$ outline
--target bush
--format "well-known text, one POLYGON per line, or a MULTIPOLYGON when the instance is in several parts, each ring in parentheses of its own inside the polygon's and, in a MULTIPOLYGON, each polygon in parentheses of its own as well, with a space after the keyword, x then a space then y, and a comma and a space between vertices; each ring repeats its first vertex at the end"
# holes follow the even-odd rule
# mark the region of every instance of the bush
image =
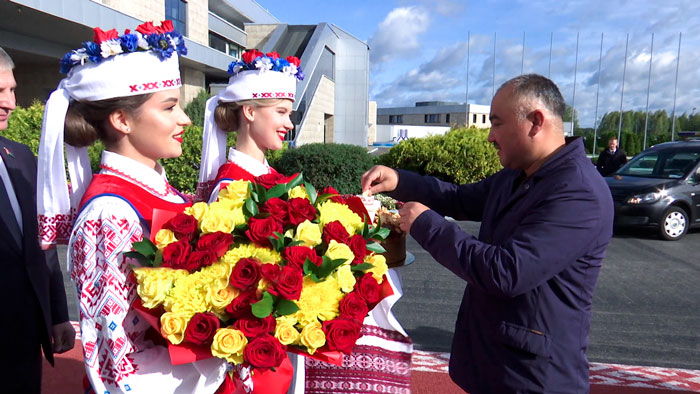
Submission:
POLYGON ((188 115, 191 120, 193 125, 203 127, 203 118, 204 120, 206 102, 210 96, 206 90, 201 90, 197 96, 184 108, 184 112, 188 115))
POLYGON ((2 135, 7 138, 27 145, 32 151, 36 155, 38 151, 42 125, 44 106, 40 101, 34 101, 30 107, 24 108, 18 106, 11 114, 8 123, 8 128, 2 132, 2 135))
POLYGON ((302 171, 305 179, 310 181, 318 190, 328 186, 333 186, 342 194, 361 194, 360 179, 363 173, 374 165, 374 160, 367 152, 365 148, 347 144, 331 144, 315 143, 304 145, 295 149, 291 149, 283 153, 281 157, 275 164, 278 171, 286 175, 290 175, 302 171))
POLYGON ((471 183, 481 180, 498 171, 502 168, 494 148, 487 140, 488 130, 472 128, 466 129, 453 129, 444 135, 431 136, 424 138, 414 138, 403 141, 378 158, 379 163, 395 168, 410 170, 420 174, 434 176, 444 181, 460 184, 471 183))

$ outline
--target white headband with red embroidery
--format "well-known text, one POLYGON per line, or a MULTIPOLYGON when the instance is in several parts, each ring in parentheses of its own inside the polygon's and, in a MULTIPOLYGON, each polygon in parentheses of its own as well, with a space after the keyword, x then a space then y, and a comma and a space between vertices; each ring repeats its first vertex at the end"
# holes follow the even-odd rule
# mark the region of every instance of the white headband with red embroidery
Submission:
POLYGON ((115 29, 105 32, 95 27, 94 42, 85 42, 82 47, 66 54, 61 61, 61 71, 67 74, 49 98, 46 104, 39 147, 37 189, 37 210, 39 217, 39 238, 43 247, 59 242, 64 244, 68 240, 79 202, 91 180, 91 168, 86 147, 78 148, 65 144, 65 162, 64 157, 64 126, 66 113, 71 100, 94 101, 152 93, 181 87, 178 54, 186 54, 183 37, 173 30, 171 21, 163 21, 160 26, 154 26, 151 21, 140 25, 135 32, 127 31, 120 37, 115 29), (67 161, 71 186, 69 193, 64 167, 67 161))
POLYGON ((214 112, 219 102, 237 102, 246 100, 285 99, 295 101, 297 80, 303 80, 304 76, 299 59, 292 56, 283 59, 275 52, 264 54, 254 48, 243 53, 242 59, 232 62, 229 66, 228 72, 233 75, 229 78, 228 86, 207 101, 205 110, 202 151, 197 198, 206 199, 219 168, 226 160, 226 131, 220 129, 214 120, 214 112))

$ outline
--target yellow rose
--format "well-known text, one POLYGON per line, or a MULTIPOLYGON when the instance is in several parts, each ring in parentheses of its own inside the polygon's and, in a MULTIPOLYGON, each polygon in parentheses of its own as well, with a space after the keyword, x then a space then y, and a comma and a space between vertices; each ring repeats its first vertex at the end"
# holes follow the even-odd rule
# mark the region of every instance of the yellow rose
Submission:
POLYGON ((142 301, 143 305, 147 308, 151 309, 155 308, 165 301, 167 293, 171 288, 176 277, 175 271, 179 271, 166 268, 158 268, 142 267, 133 270, 138 283, 137 288, 137 292, 142 301))
POLYGON ((246 199, 250 196, 249 189, 249 181, 238 180, 230 183, 225 188, 221 190, 219 196, 219 200, 224 199, 228 199, 234 201, 234 206, 238 207, 243 206, 246 199))
POLYGON ((190 317, 186 314, 182 313, 165 312, 160 318, 161 326, 161 332, 163 336, 175 345, 179 344, 183 341, 186 328, 190 317))
POLYGON ((323 332, 322 327, 320 323, 316 321, 317 322, 312 322, 304 326, 301 333, 300 340, 301 344, 306 347, 309 354, 314 354, 315 350, 325 345, 326 341, 325 333, 323 332))
POLYGON ((203 202, 197 202, 190 207, 186 208, 184 212, 185 213, 194 217, 197 221, 201 221, 202 217, 205 215, 209 208, 207 203, 203 202))
POLYGON ((281 344, 286 345, 292 345, 297 344, 300 338, 300 334, 293 324, 289 324, 288 322, 278 320, 275 330, 274 336, 279 340, 281 344))
POLYGON ((373 267, 365 271, 372 274, 372 275, 377 281, 380 285, 383 281, 383 276, 387 273, 388 269, 385 256, 378 254, 371 254, 365 258, 365 262, 369 263, 373 265, 373 267))
POLYGON ((247 223, 247 219, 243 211, 243 207, 236 207, 231 211, 231 215, 233 222, 234 227, 237 226, 247 223))
POLYGON ((230 328, 221 328, 216 331, 211 347, 211 353, 216 357, 222 358, 233 364, 241 364, 243 361, 243 352, 248 342, 244 334, 238 330, 230 328))
POLYGON ((208 211, 204 215, 202 219, 199 223, 200 229, 203 233, 213 233, 219 231, 228 233, 232 232, 235 226, 231 213, 219 205, 216 209, 212 205, 208 211))
POLYGON ((158 231, 155 237, 156 244, 157 248, 161 250, 171 243, 178 241, 173 231, 166 229, 162 229, 158 231))
POLYGON ((288 196, 291 200, 291 198, 304 198, 308 200, 309 200, 309 197, 304 186, 297 186, 293 188, 288 192, 288 196))
POLYGON ((344 264, 349 264, 353 261, 355 256, 349 246, 343 243, 339 243, 335 240, 331 240, 325 255, 332 260, 341 259, 345 260, 344 264))
POLYGON ((208 287, 206 299, 207 303, 212 306, 215 310, 222 311, 230 304, 233 299, 239 295, 239 290, 232 287, 226 281, 222 287, 220 281, 218 285, 213 285, 218 282, 213 282, 212 286, 208 287))
POLYGON ((335 273, 338 283, 340 287, 343 292, 347 293, 351 292, 354 288, 356 281, 355 277, 351 269, 350 265, 345 264, 339 267, 335 273))
POLYGON ((302 241, 306 246, 314 247, 320 244, 322 240, 321 230, 318 224, 313 223, 307 220, 298 225, 296 231, 296 235, 292 238, 296 241, 302 241))

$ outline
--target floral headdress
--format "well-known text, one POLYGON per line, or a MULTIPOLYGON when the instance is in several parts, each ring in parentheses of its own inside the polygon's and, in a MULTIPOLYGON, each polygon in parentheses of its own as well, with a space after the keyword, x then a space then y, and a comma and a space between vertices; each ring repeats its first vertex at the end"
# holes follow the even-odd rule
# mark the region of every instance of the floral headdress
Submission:
POLYGON ((39 233, 41 245, 45 246, 58 242, 64 243, 68 240, 79 202, 91 179, 91 170, 86 148, 77 148, 66 144, 64 156, 64 124, 68 106, 72 100, 85 101, 94 101, 145 94, 178 88, 182 85, 177 54, 186 54, 187 50, 182 36, 174 30, 170 21, 164 21, 157 27, 151 22, 142 23, 134 32, 127 31, 120 37, 115 29, 104 31, 99 28, 94 28, 94 41, 83 43, 82 47, 66 54, 61 61, 61 71, 67 74, 46 102, 38 159, 38 190, 37 209, 39 216, 39 233), (69 191, 63 162, 67 162, 71 183, 71 195, 69 191))
POLYGON ((95 27, 93 41, 84 42, 81 47, 65 54, 61 60, 61 72, 66 74, 75 66, 90 62, 98 64, 110 57, 124 53, 129 53, 141 51, 153 51, 163 60, 170 58, 174 52, 180 55, 187 55, 184 39, 181 34, 174 30, 172 21, 168 20, 162 22, 160 26, 154 26, 152 22, 146 22, 137 27, 136 31, 132 32, 127 28, 121 37, 115 28, 104 32, 100 27, 95 27))
POLYGON ((300 66, 300 60, 294 56, 289 56, 286 58, 281 58, 277 52, 270 52, 266 54, 256 49, 252 49, 243 53, 241 60, 236 60, 229 65, 228 74, 235 75, 242 71, 256 71, 263 72, 270 71, 281 72, 285 74, 294 76, 299 80, 303 80, 305 76, 300 66))
POLYGON ((270 52, 266 54, 256 49, 250 49, 242 54, 241 59, 233 62, 229 65, 228 71, 231 75, 227 87, 206 102, 204 123, 202 153, 197 196, 202 199, 208 198, 208 194, 219 167, 226 161, 226 132, 220 129, 214 120, 214 112, 219 102, 238 102, 247 100, 286 99, 294 101, 296 97, 296 82, 304 79, 304 74, 300 66, 300 61, 297 57, 291 56, 283 58, 276 52, 270 52))

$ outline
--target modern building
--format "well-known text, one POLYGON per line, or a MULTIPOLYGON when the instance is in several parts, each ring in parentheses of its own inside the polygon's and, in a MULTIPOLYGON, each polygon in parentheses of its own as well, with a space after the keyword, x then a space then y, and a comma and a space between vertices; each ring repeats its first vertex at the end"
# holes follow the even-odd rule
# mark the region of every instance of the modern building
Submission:
POLYGON ((405 138, 425 136, 431 134, 443 134, 451 128, 456 127, 466 127, 489 128, 491 124, 489 118, 490 106, 439 101, 428 101, 424 102, 418 102, 412 107, 377 108, 377 126, 374 141, 394 141, 405 138))
POLYGON ((63 77, 58 70, 59 59, 78 44, 92 39, 94 26, 115 28, 120 32, 134 28, 144 21, 172 19, 176 29, 185 35, 188 54, 181 59, 182 89, 183 102, 188 104, 203 88, 211 92, 210 86, 227 83, 227 66, 246 49, 256 48, 264 52, 276 51, 283 56, 293 55, 300 58, 306 78, 297 85, 297 100, 294 105, 296 131, 287 135, 293 143, 336 142, 366 145, 369 122, 369 46, 336 26, 324 23, 304 26, 283 24, 254 0, 11 0, 0 2, 0 44, 13 58, 16 64, 15 76, 18 83, 17 100, 19 105, 26 106, 36 99, 45 100, 63 77))

